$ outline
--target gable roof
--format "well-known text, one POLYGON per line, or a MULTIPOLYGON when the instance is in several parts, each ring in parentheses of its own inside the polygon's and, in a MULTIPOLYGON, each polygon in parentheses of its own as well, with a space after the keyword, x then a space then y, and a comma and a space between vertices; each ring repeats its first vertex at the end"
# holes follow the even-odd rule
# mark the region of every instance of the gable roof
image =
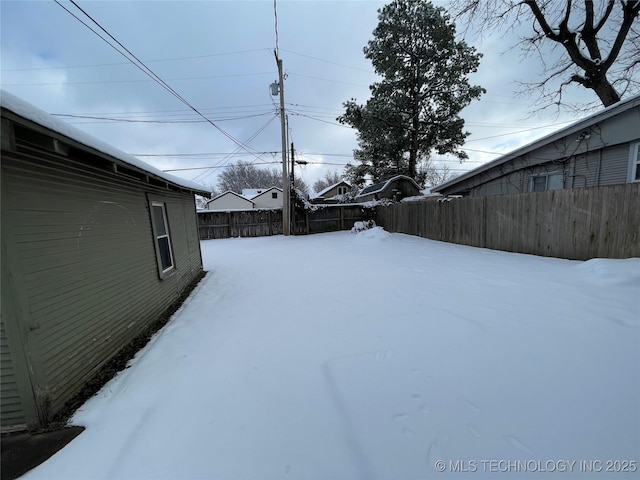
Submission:
POLYGON ((282 189, 278 187, 272 186, 253 197, 252 196, 252 200, 256 199, 258 197, 270 192, 275 189, 281 192, 283 191, 282 189))
POLYGON ((356 197, 357 198, 363 196, 372 194, 377 193, 384 190, 390 183, 398 179, 405 179, 413 183, 420 192, 420 188, 416 182, 411 178, 407 176, 403 175, 397 175, 389 179, 366 187, 362 189, 356 197))
POLYGON ((341 181, 327 187, 316 194, 315 198, 323 196, 325 194, 334 188, 340 185, 344 184, 350 188, 352 188, 352 186, 347 182, 343 180, 341 180, 341 181))
POLYGON ((228 190, 206 202, 208 204, 224 196, 231 195, 233 195, 240 198, 241 199, 250 203, 255 206, 255 202, 233 191, 229 190, 228 190))
POLYGON ((638 94, 616 103, 582 119, 575 122, 568 126, 551 133, 541 138, 501 156, 494 160, 461 175, 431 189, 432 192, 439 192, 493 168, 501 165, 553 142, 576 133, 597 123, 617 115, 635 107, 640 106, 640 94, 638 94))
POLYGON ((261 193, 267 189, 262 188, 256 189, 248 188, 244 189, 243 187, 242 192, 242 196, 246 197, 246 198, 250 199, 260 194, 261 193))
POLYGON ((161 179, 174 185, 208 197, 210 194, 205 187, 197 183, 168 174, 146 163, 141 160, 118 149, 78 129, 4 90, 0 90, 0 107, 16 116, 38 125, 91 149, 111 157, 130 166, 143 171, 153 177, 161 179))

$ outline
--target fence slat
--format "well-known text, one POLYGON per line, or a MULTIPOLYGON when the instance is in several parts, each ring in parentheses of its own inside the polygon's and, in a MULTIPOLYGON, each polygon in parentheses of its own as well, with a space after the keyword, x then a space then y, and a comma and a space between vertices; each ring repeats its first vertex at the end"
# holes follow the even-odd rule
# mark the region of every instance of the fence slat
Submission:
POLYGON ((412 234, 431 239, 499 250, 581 260, 598 257, 607 258, 619 258, 640 257, 640 183, 560 190, 503 196, 461 198, 443 202, 431 201, 401 203, 377 208, 376 221, 388 231, 412 234))
MULTIPOLYGON (((200 240, 236 237, 249 237, 266 236, 282 234, 282 209, 271 209, 269 210, 222 211, 204 211, 198 212, 200 240)), ((316 210, 308 211, 298 211, 292 224, 292 234, 303 234, 320 233, 344 230, 350 230, 356 221, 375 219, 375 209, 354 204, 352 205, 341 205, 319 206, 316 210)))

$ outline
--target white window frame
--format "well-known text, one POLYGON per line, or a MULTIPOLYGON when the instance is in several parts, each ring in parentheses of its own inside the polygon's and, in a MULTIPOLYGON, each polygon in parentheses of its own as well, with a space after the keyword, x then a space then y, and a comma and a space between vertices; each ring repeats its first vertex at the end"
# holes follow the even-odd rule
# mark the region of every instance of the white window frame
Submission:
POLYGON ((531 175, 529 183, 529 192, 536 192, 545 191, 547 190, 548 180, 548 175, 546 174, 540 174, 536 175, 531 175), (545 182, 543 190, 534 190, 535 180, 539 178, 544 178, 545 182))
MULTIPOLYGON (((550 177, 554 176, 558 176, 563 177, 563 171, 553 171, 551 172, 547 172, 538 174, 534 174, 530 176, 529 187, 528 191, 530 192, 549 191, 550 177), (534 190, 534 179, 544 177, 545 181, 544 190, 534 190)), ((563 182, 562 183, 563 186, 560 189, 564 188, 564 178, 562 178, 563 182)), ((553 190, 558 190, 557 188, 553 190)))
POLYGON ((167 215, 166 204, 160 201, 152 200, 150 203, 151 209, 150 213, 156 253, 156 257, 159 275, 162 278, 168 273, 175 269, 175 264, 172 245, 171 236, 167 215), (155 212, 154 208, 160 208, 162 213, 162 217, 164 233, 161 233, 157 224, 155 212), (168 248, 168 255, 170 263, 168 266, 163 265, 163 253, 164 239, 166 239, 166 248, 168 248))
POLYGON ((640 170, 640 141, 630 144, 629 162, 628 173, 628 182, 631 183, 640 181, 640 174, 638 173, 640 170))

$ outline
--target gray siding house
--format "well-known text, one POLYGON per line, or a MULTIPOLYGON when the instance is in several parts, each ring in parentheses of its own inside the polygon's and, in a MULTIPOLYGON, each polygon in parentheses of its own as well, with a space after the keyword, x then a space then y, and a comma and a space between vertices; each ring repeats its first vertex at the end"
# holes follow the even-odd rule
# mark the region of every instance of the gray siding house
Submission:
POLYGON ((418 196, 421 195, 421 190, 417 183, 410 177, 402 175, 397 175, 387 180, 368 186, 361 190, 355 198, 355 202, 362 202, 379 200, 385 198, 390 200, 399 201, 406 197, 418 196))
POLYGON ((352 191, 353 187, 347 182, 343 180, 327 187, 316 194, 311 200, 312 203, 321 204, 321 203, 330 204, 335 204, 344 203, 345 199, 349 198, 349 195, 352 191))
POLYGON ((611 106, 484 165, 431 189, 444 195, 482 196, 503 195, 541 191, 621 184, 640 181, 640 94, 611 106))
POLYGON ((178 300, 202 274, 202 267, 194 194, 209 195, 199 185, 168 175, 84 133, 3 91, 0 95, 2 153, 1 176, 2 233, 1 308, 1 426, 3 432, 45 425, 103 364, 178 300))

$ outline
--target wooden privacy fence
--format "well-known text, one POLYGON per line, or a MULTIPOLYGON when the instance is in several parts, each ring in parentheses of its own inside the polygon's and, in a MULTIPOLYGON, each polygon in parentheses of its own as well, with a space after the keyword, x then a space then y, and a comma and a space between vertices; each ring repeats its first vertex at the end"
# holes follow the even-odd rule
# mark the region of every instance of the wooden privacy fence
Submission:
MULTIPOLYGON (((269 209, 263 210, 229 211, 206 211, 198 212, 199 232, 200 240, 236 237, 256 237, 282 234, 282 209, 269 209)), ((291 225, 291 232, 297 235, 319 233, 352 229, 355 221, 366 220, 374 218, 375 212, 373 208, 355 204, 348 205, 333 205, 319 206, 314 210, 296 210, 291 225)))
POLYGON ((200 240, 211 239, 216 239, 236 237, 253 237, 274 235, 282 233, 282 209, 267 209, 265 210, 226 211, 198 212, 198 216, 199 236, 200 240))
POLYGON ((584 260, 592 258, 619 258, 640 257, 640 183, 611 186, 571 189, 503 196, 457 198, 442 202, 430 201, 403 203, 377 208, 376 221, 388 231, 411 234, 431 239, 493 249, 546 256, 584 260))

